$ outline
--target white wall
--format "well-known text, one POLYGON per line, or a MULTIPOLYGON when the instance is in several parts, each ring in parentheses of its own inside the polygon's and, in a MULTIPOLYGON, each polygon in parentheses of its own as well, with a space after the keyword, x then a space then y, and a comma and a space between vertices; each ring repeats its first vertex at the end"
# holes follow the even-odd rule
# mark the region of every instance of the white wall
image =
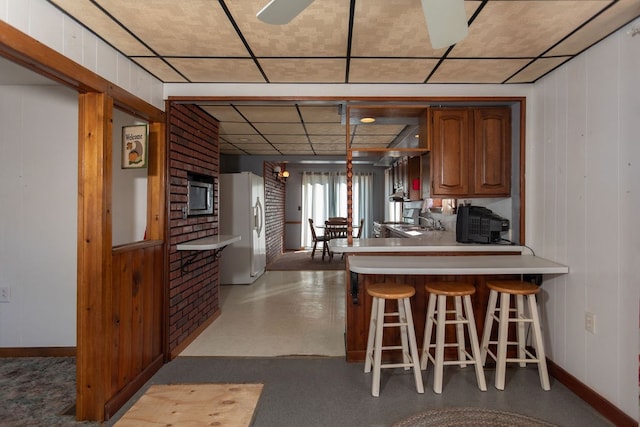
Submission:
POLYGON ((97 74, 160 109, 164 111, 163 86, 161 82, 111 47, 45 0, 0 0, 0 19, 19 30, 97 74))
POLYGON ((640 168, 640 37, 632 38, 628 33, 629 25, 537 83, 529 104, 531 137, 527 140, 527 241, 538 255, 568 264, 571 273, 545 282, 541 298, 549 358, 634 418, 638 420, 638 312, 640 281, 640 228, 638 224, 640 168), (596 315, 596 334, 585 332, 584 319, 587 311, 596 315))
POLYGON ((121 169, 122 149, 122 127, 147 123, 114 108, 113 127, 112 189, 112 245, 115 246, 144 240, 146 228, 147 196, 147 168, 137 169, 121 169))
POLYGON ((78 117, 76 92, 62 87, 52 86, 0 86, 0 286, 10 287, 10 303, 0 303, 0 347, 76 346, 77 187, 78 117))

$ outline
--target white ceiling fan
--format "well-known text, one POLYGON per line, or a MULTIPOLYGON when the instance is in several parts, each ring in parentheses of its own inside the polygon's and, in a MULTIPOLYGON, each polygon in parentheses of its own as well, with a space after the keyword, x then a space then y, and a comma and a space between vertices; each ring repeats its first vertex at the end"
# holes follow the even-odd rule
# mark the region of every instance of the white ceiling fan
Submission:
MULTIPOLYGON (((436 49, 450 46, 465 38, 468 32, 467 18, 464 6, 464 0, 421 0, 432 47, 436 49)), ((276 25, 282 25, 287 24, 311 4, 315 0, 272 0, 256 14, 257 18, 266 23, 276 25)))

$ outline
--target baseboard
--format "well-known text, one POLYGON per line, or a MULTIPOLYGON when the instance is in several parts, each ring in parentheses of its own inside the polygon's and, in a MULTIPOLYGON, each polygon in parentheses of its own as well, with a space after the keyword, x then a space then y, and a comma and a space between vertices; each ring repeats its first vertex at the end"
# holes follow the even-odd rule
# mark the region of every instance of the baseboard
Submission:
POLYGON ((639 423, 613 404, 583 383, 552 361, 547 358, 548 372, 552 376, 586 402, 594 408, 598 412, 618 427, 637 427, 639 423))
POLYGON ((182 342, 170 351, 170 360, 173 360, 175 358, 190 344, 209 326, 221 315, 221 310, 218 310, 209 318, 202 324, 193 332, 182 342))
POLYGON ((0 348, 0 357, 76 357, 76 347, 14 347, 12 348, 0 348))

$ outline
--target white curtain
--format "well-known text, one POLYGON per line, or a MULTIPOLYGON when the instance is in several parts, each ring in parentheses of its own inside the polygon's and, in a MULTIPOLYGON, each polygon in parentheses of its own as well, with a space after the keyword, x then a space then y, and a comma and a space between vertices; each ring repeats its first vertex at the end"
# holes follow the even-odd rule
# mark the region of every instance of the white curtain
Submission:
MULTIPOLYGON (((326 219, 336 216, 347 217, 347 181, 345 173, 323 173, 305 172, 302 176, 302 198, 301 215, 303 223, 301 238, 301 246, 309 249, 312 245, 311 231, 307 219, 312 218, 315 226, 323 226, 326 219)), ((353 220, 354 226, 359 224, 361 218, 365 218, 365 226, 362 237, 368 236, 368 225, 371 221, 370 217, 372 210, 372 189, 373 177, 372 173, 355 173, 352 180, 353 190, 352 198, 353 202, 353 220)), ((316 232, 323 233, 318 228, 316 232)))

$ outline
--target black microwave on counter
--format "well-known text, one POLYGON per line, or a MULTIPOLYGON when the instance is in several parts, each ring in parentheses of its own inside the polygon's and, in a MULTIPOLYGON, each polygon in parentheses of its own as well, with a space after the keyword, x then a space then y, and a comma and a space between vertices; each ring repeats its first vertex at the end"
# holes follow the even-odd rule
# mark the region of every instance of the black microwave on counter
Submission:
POLYGON ((462 243, 490 243, 495 244, 499 243, 503 240, 501 234, 508 231, 510 227, 510 221, 494 213, 489 209, 484 207, 468 205, 461 205, 457 208, 456 231, 456 241, 462 243))

